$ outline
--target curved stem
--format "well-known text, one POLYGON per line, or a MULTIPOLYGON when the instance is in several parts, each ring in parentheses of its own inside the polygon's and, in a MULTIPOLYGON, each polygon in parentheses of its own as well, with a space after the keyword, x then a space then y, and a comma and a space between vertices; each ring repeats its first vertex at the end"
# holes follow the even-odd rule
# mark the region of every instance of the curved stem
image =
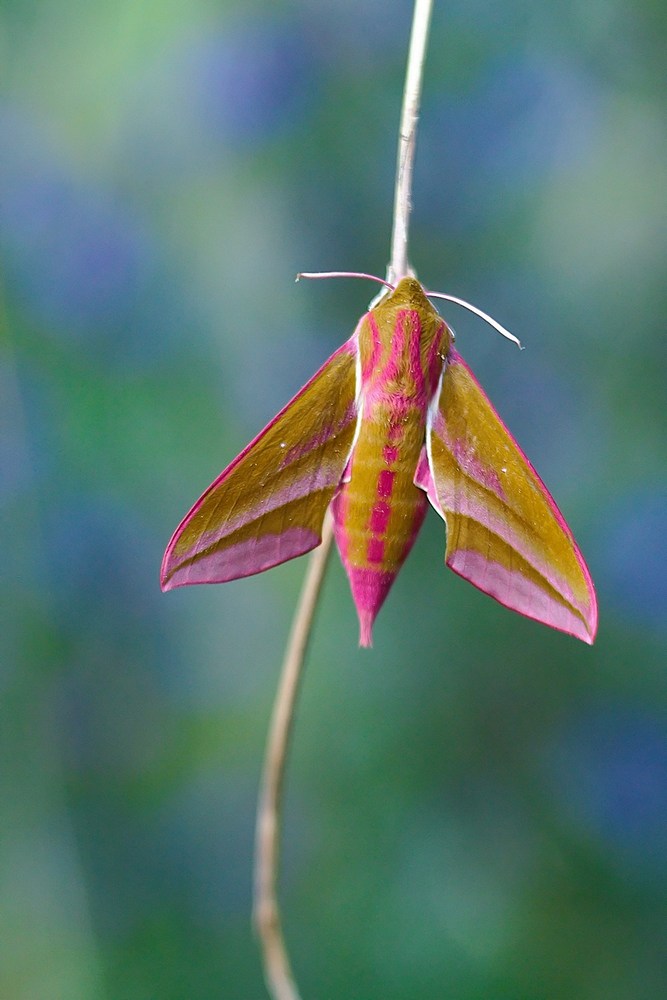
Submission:
POLYGON ((292 974, 283 936, 277 894, 281 806, 285 764, 294 717, 294 711, 306 651, 311 632, 313 619, 333 540, 333 520, 329 512, 324 521, 321 545, 312 553, 289 637, 273 708, 263 770, 256 827, 253 919, 262 947, 267 987, 275 1000, 300 1000, 292 974))
POLYGON ((432 9, 432 0, 415 0, 413 19, 399 132, 391 253, 391 257, 387 272, 387 279, 393 286, 409 273, 408 248, 408 239, 411 202, 412 178, 424 63, 432 9))
MULTIPOLYGON (((283 937, 277 891, 282 795, 286 759, 303 664, 321 586, 330 552, 333 535, 333 524, 330 512, 325 519, 321 545, 312 554, 293 622, 274 703, 264 764, 257 816, 255 858, 253 915, 262 950, 267 987, 274 1000, 300 1000, 283 937)), ((409 272, 408 257, 408 234, 412 177, 422 75, 433 0, 415 0, 415 4, 400 125, 391 255, 386 280, 393 286, 409 272)))

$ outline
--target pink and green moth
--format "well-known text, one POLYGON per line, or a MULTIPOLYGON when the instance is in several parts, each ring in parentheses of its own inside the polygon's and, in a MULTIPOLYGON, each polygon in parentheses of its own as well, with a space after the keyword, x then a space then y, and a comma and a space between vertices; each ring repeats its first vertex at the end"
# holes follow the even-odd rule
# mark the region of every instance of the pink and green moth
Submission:
POLYGON ((505 607, 592 644, 597 628, 597 603, 591 577, 574 538, 547 489, 499 417, 468 366, 454 348, 454 336, 415 278, 403 277, 361 318, 354 333, 210 486, 178 526, 165 552, 160 579, 164 590, 189 584, 225 582, 257 573, 312 550, 320 543, 325 514, 331 506, 336 542, 348 576, 360 623, 360 646, 371 646, 373 623, 419 531, 429 503, 446 523, 446 565, 505 607))

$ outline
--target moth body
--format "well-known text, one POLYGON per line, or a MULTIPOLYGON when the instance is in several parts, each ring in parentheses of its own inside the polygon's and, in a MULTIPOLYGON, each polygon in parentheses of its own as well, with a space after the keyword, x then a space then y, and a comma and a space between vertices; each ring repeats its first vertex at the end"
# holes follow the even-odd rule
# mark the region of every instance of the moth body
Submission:
POLYGON ((372 639, 372 624, 402 564, 411 549, 426 512, 427 495, 415 485, 414 478, 425 441, 427 412, 438 386, 450 339, 448 328, 426 298, 418 282, 407 278, 400 287, 363 318, 358 328, 359 423, 354 447, 340 488, 333 503, 336 542, 349 579, 360 622, 360 645, 369 646, 372 639))

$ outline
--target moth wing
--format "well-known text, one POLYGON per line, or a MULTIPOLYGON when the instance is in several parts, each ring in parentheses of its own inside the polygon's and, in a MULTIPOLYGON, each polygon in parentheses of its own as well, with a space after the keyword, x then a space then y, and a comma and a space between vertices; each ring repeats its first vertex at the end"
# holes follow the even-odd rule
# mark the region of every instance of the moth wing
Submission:
POLYGON ((171 538, 162 562, 161 581, 163 591, 187 584, 224 582, 257 573, 311 550, 320 543, 323 518, 337 488, 351 451, 357 420, 356 391, 356 343, 353 337, 337 350, 297 394, 216 479, 187 514, 171 538))
POLYGON ((428 416, 426 446, 415 478, 447 525, 446 565, 508 608, 592 644, 597 628, 597 602, 590 574, 570 530, 547 489, 495 411, 475 377, 458 353, 452 348, 445 367, 439 398, 428 416))

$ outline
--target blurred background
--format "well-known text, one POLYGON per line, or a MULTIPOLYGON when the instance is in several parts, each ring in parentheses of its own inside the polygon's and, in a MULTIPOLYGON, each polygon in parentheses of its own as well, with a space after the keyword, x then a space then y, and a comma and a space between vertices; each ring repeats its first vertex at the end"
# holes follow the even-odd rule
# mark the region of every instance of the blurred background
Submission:
MULTIPOLYGON (((0 629, 0 996, 5 1000, 241 1000, 265 995, 250 919, 254 810, 269 711, 305 560, 226 586, 159 593, 157 569, 171 532, 200 492, 351 331, 377 288, 352 281, 293 284, 298 269, 360 269, 384 275, 389 250, 395 147, 411 11, 409 0, 147 3, 5 0, 0 13, 0 501, 5 582, 0 629)), ((509 613, 443 568, 444 530, 432 514, 376 623, 374 649, 359 651, 357 619, 339 560, 331 561, 309 659, 288 776, 282 891, 287 937, 304 997, 398 1000, 652 1000, 667 995, 667 544, 665 117, 664 57, 667 15, 661 3, 441 1, 434 15, 416 166, 411 258, 425 284, 467 298, 508 326, 528 348, 521 354, 473 317, 442 304, 463 353, 557 499, 581 544, 598 587, 602 622, 594 648, 509 613)))

